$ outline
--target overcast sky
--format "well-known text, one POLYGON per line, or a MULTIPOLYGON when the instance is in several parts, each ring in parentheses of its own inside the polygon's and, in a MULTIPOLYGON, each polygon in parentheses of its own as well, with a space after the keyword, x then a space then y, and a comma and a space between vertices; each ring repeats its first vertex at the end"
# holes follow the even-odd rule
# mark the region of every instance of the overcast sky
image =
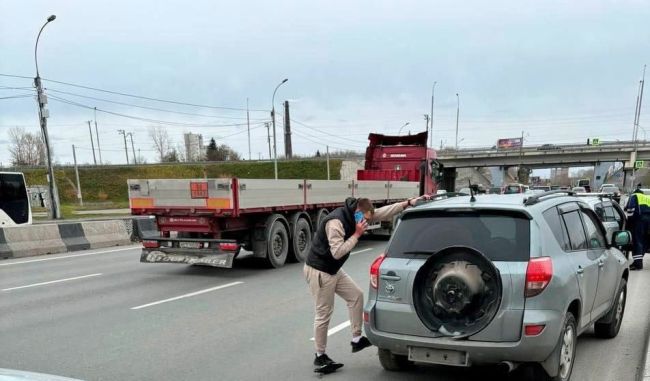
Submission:
MULTIPOLYGON (((584 142, 589 136, 608 140, 631 139, 634 108, 643 65, 650 62, 650 5, 648 1, 461 1, 244 1, 156 1, 2 0, 0 4, 0 74, 34 77, 33 45, 40 26, 51 13, 58 18, 44 29, 39 48, 39 64, 42 78, 130 94, 203 105, 245 109, 247 97, 253 110, 270 110, 273 88, 285 77, 290 80, 277 91, 276 108, 285 100, 290 100, 294 153, 309 154, 326 148, 364 150, 368 132, 396 133, 404 123, 411 122, 403 131, 419 132, 425 129, 424 114, 430 111, 432 85, 435 80, 434 145, 455 145, 456 93, 460 94, 460 147, 492 146, 498 138, 519 136, 525 130, 526 144, 584 142)), ((175 142, 181 144, 183 132, 196 132, 226 143, 248 157, 245 111, 185 106, 138 99, 45 81, 50 101, 50 134, 57 162, 72 162, 71 144, 79 146, 79 161, 92 162, 87 121, 94 118, 92 108, 96 106, 103 159, 114 164, 125 162, 122 139, 116 130, 121 128, 134 133, 136 150, 153 162, 154 152, 146 130, 157 123, 141 119, 162 120, 175 142), (132 105, 161 109, 165 112, 139 108, 132 105)), ((15 125, 38 133, 37 107, 33 97, 8 98, 30 93, 31 79, 0 76, 0 163, 9 163, 8 130, 15 125)), ((263 122, 270 119, 268 111, 252 111, 251 115, 252 157, 268 157, 267 138, 263 122)), ((650 130, 649 94, 641 116, 641 125, 650 130)), ((283 152, 282 121, 278 118, 278 152, 283 152)))

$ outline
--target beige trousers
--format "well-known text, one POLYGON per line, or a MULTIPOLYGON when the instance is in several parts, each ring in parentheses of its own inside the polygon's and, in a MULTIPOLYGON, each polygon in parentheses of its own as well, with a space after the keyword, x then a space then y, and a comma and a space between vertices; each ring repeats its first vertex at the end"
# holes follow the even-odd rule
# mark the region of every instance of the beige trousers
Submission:
POLYGON ((334 294, 338 295, 346 301, 349 312, 349 317, 353 336, 359 336, 362 334, 363 302, 363 292, 344 270, 340 269, 337 274, 333 275, 317 270, 305 264, 304 269, 304 274, 314 301, 315 307, 314 334, 315 342, 315 348, 317 352, 325 353, 327 342, 327 337, 328 329, 334 306, 334 294))

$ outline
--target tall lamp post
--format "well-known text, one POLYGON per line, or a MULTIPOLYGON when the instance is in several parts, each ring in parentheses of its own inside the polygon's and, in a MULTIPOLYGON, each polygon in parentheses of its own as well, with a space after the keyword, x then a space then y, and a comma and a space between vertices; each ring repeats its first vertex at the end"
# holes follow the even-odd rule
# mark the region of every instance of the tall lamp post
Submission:
POLYGON ((35 45, 34 54, 36 73, 34 81, 37 91, 37 100, 39 108, 39 120, 45 146, 47 159, 47 166, 49 182, 50 216, 53 219, 61 219, 59 196, 54 174, 51 151, 49 141, 49 137, 47 129, 47 119, 49 116, 49 111, 46 107, 47 103, 47 98, 43 91, 38 65, 37 52, 39 39, 45 26, 56 19, 56 15, 51 15, 43 25, 38 34, 35 45))
POLYGON ((405 124, 401 126, 398 132, 398 135, 400 135, 403 128, 409 125, 410 123, 411 122, 406 122, 405 124))
POLYGON ((457 108, 456 127, 456 132, 455 139, 456 143, 455 146, 456 150, 458 150, 458 146, 459 140, 458 142, 459 124, 459 95, 460 94, 456 93, 457 99, 457 108))
POLYGON ((432 88, 431 106, 430 121, 430 147, 433 148, 433 131, 434 109, 434 105, 435 87, 438 81, 434 81, 432 88))
POLYGON ((272 100, 272 111, 271 111, 273 131, 273 144, 274 164, 274 168, 275 180, 279 179, 278 178, 278 170, 277 155, 276 132, 275 112, 274 103, 274 99, 277 91, 279 87, 288 81, 286 77, 282 82, 277 85, 273 93, 272 100))

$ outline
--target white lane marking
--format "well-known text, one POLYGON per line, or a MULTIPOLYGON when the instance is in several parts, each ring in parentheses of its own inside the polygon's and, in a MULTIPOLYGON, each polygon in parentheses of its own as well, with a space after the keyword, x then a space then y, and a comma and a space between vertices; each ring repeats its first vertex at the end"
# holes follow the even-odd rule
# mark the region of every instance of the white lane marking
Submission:
POLYGON ((99 276, 103 274, 101 273, 94 273, 96 274, 92 274, 74 277, 56 280, 44 282, 36 283, 28 285, 21 286, 2 289, 2 291, 9 291, 21 289, 34 287, 52 284, 64 282, 81 279, 99 276))
POLYGON ((136 310, 156 305, 185 298, 191 297, 213 291, 245 283, 244 282, 238 281, 218 286, 190 293, 174 297, 158 301, 142 305, 130 308, 132 310, 136 310))
MULTIPOLYGON (((327 335, 328 337, 350 326, 350 322, 349 320, 347 321, 342 323, 328 330, 328 334, 327 335)), ((310 341, 314 341, 315 340, 313 336, 310 340, 310 341)))
POLYGON ((0 266, 7 266, 30 263, 47 261, 70 258, 87 256, 96 255, 113 252, 131 250, 142 248, 139 244, 138 246, 133 246, 115 249, 107 250, 96 252, 75 254, 53 257, 43 258, 21 261, 6 263, 0 263, 0 266))
POLYGON ((364 249, 358 250, 350 253, 350 255, 354 255, 364 252, 369 251, 375 249, 373 248, 366 248, 364 249))

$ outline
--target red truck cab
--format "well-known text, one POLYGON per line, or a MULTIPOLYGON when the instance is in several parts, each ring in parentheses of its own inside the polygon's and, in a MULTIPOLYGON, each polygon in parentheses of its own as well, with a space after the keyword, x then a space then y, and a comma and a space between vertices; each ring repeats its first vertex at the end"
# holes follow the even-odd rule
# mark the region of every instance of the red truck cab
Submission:
POLYGON ((437 189, 435 178, 438 174, 439 163, 437 162, 435 150, 427 147, 427 131, 414 135, 393 136, 371 133, 368 138, 370 143, 366 150, 364 169, 357 171, 357 180, 420 181, 420 194, 428 194, 435 193, 437 189))

